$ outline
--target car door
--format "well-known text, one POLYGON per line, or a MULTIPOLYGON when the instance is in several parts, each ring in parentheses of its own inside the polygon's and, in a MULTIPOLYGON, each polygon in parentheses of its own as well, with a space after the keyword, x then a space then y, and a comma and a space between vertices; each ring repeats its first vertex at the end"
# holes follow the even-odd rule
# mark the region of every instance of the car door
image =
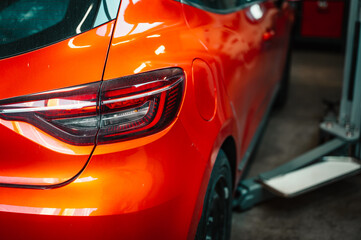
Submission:
POLYGON ((217 67, 219 76, 225 86, 237 120, 237 138, 241 140, 238 147, 241 148, 241 155, 244 154, 254 135, 267 109, 278 76, 273 75, 278 66, 278 51, 275 47, 281 47, 275 32, 279 26, 278 17, 279 11, 274 0, 256 1, 228 0, 207 1, 186 0, 184 6, 185 17, 192 32, 208 50, 213 59, 207 61, 214 61, 217 67))
POLYGON ((291 34, 290 34, 293 22, 294 17, 292 8, 289 2, 284 0, 277 0, 279 1, 274 1, 273 6, 269 6, 273 9, 272 12, 272 28, 274 32, 274 35, 270 42, 272 50, 270 52, 269 56, 269 60, 273 65, 270 70, 270 72, 273 77, 271 80, 272 88, 276 87, 281 78, 282 78, 283 72, 286 66, 286 61, 290 61, 290 59, 287 59, 291 50, 291 34))

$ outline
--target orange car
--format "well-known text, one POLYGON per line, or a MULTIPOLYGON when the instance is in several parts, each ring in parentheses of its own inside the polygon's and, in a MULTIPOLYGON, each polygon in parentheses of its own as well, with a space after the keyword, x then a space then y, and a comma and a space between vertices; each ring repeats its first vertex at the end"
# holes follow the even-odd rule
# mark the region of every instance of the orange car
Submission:
POLYGON ((0 2, 0 70, 1 74, 0 105, 0 239, 229 239, 232 196, 246 164, 253 141, 270 104, 279 90, 278 100, 285 98, 289 57, 289 34, 293 19, 293 11, 288 2, 280 0, 248 1, 238 0, 121 0, 8 0, 0 2))

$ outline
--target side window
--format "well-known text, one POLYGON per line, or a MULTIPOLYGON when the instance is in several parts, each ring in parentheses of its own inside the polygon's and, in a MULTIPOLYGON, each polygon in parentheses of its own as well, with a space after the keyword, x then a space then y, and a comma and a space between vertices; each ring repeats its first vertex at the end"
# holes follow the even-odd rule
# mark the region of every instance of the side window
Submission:
POLYGON ((49 45, 84 32, 109 21, 115 18, 117 13, 120 0, 4 0, 0 0, 0 59, 19 54, 49 45))

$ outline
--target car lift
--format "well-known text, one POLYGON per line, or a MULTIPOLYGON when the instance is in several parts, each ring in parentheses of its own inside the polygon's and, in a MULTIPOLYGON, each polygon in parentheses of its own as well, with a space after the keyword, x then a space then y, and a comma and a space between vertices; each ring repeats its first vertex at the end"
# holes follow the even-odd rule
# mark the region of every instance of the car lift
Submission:
POLYGON ((238 184, 236 195, 233 206, 240 210, 246 210, 257 204, 276 196, 291 198, 325 185, 355 174, 361 172, 361 162, 357 159, 361 159, 361 140, 360 136, 361 118, 361 49, 358 48, 361 46, 361 0, 350 0, 350 6, 344 72, 341 104, 338 119, 332 120, 328 119, 320 124, 321 130, 335 137, 333 139, 270 171, 260 174, 256 177, 243 180, 238 184), (345 153, 347 149, 348 154, 345 153))

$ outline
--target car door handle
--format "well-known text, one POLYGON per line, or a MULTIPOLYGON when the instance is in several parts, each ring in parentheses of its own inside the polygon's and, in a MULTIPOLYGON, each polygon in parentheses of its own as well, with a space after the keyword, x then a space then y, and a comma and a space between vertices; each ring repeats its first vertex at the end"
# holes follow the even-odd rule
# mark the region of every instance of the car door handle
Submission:
POLYGON ((276 32, 275 34, 275 30, 271 29, 266 30, 263 34, 262 39, 263 37, 263 41, 268 41, 272 40, 275 36, 276 32))

